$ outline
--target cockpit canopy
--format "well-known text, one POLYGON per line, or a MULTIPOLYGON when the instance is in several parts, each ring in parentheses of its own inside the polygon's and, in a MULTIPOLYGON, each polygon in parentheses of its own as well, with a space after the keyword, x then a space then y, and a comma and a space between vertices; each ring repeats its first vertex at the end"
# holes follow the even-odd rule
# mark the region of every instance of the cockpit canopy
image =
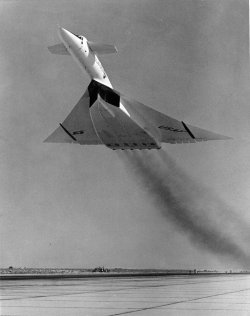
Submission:
POLYGON ((81 35, 76 34, 72 33, 80 39, 83 40, 85 37, 81 35))

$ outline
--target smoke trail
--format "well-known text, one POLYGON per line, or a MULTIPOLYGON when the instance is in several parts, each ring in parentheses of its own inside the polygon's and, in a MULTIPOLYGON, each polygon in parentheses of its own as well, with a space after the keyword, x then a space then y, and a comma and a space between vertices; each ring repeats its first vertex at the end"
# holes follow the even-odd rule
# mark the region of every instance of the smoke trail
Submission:
POLYGON ((215 194, 210 188, 200 184, 198 185, 195 180, 186 174, 171 158, 167 153, 162 150, 161 149, 158 153, 161 159, 165 166, 168 165, 172 172, 175 176, 175 180, 181 182, 183 188, 187 188, 186 191, 187 194, 191 192, 192 203, 195 203, 197 209, 202 216, 203 212, 205 216, 213 220, 213 225, 217 224, 219 230, 220 229, 223 224, 223 230, 229 232, 231 237, 235 235, 235 239, 240 236, 243 240, 249 244, 250 240, 250 226, 237 215, 235 211, 228 205, 217 196, 215 194), (206 206, 204 209, 204 205, 206 206))
POLYGON ((220 200, 206 201, 204 190, 200 187, 191 179, 170 159, 166 153, 161 150, 156 156, 147 152, 125 152, 119 154, 140 181, 162 213, 167 219, 172 221, 179 229, 187 234, 192 242, 196 244, 197 246, 219 255, 230 257, 245 267, 249 264, 250 257, 236 242, 232 232, 230 230, 235 225, 232 217, 226 218, 227 227, 221 226, 221 220, 225 219, 226 206, 220 200), (215 204, 216 211, 216 215, 211 210, 210 204, 215 204))

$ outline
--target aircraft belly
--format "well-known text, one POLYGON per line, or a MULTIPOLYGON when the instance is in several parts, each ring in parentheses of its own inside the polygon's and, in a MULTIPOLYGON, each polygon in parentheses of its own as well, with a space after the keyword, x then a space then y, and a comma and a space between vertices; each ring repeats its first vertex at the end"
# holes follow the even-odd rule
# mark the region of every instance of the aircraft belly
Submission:
POLYGON ((114 149, 147 149, 160 148, 155 139, 150 135, 141 127, 127 115, 118 107, 116 107, 104 101, 99 97, 98 98, 95 103, 91 106, 90 111, 90 115, 96 132, 101 141, 109 148, 114 149))

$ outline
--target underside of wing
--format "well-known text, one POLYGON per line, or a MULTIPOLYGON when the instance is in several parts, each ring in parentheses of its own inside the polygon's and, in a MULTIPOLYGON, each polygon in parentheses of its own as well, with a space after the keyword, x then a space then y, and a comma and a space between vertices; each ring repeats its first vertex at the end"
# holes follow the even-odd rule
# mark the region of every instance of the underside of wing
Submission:
POLYGON ((70 55, 70 54, 66 48, 63 43, 58 43, 60 44, 56 44, 52 46, 49 46, 48 49, 52 54, 63 55, 70 55))
POLYGON ((150 121, 153 125, 159 129, 161 137, 161 142, 168 143, 193 143, 202 141, 215 140, 221 140, 232 139, 229 137, 225 136, 215 133, 196 127, 175 119, 157 111, 137 101, 131 99, 127 99, 130 104, 133 104, 134 109, 142 115, 146 120, 150 121))
POLYGON ((106 44, 94 42, 89 42, 88 40, 88 45, 91 49, 91 50, 99 55, 108 54, 117 53, 117 49, 114 45, 110 44, 106 44))
POLYGON ((90 99, 89 98, 88 92, 87 90, 76 105, 71 112, 63 122, 44 142, 55 143, 67 143, 90 144, 100 144, 101 142, 96 133, 94 129, 93 124, 90 117, 89 110, 90 99))

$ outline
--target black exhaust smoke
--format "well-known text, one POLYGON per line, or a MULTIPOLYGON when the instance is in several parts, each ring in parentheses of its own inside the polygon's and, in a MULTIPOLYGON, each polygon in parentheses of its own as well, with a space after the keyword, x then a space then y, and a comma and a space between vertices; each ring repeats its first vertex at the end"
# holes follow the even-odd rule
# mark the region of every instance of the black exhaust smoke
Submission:
POLYGON ((204 187, 198 184, 185 173, 169 156, 166 152, 160 150, 156 152, 132 152, 128 151, 119 153, 119 157, 121 157, 125 164, 146 191, 162 214, 167 220, 171 220, 180 231, 187 234, 189 238, 196 246, 209 251, 221 257, 229 257, 240 264, 245 268, 249 266, 250 256, 244 249, 243 244, 238 240, 242 235, 246 241, 250 241, 250 237, 249 233, 250 229, 245 223, 240 221, 227 205, 213 194, 210 189, 204 187))

